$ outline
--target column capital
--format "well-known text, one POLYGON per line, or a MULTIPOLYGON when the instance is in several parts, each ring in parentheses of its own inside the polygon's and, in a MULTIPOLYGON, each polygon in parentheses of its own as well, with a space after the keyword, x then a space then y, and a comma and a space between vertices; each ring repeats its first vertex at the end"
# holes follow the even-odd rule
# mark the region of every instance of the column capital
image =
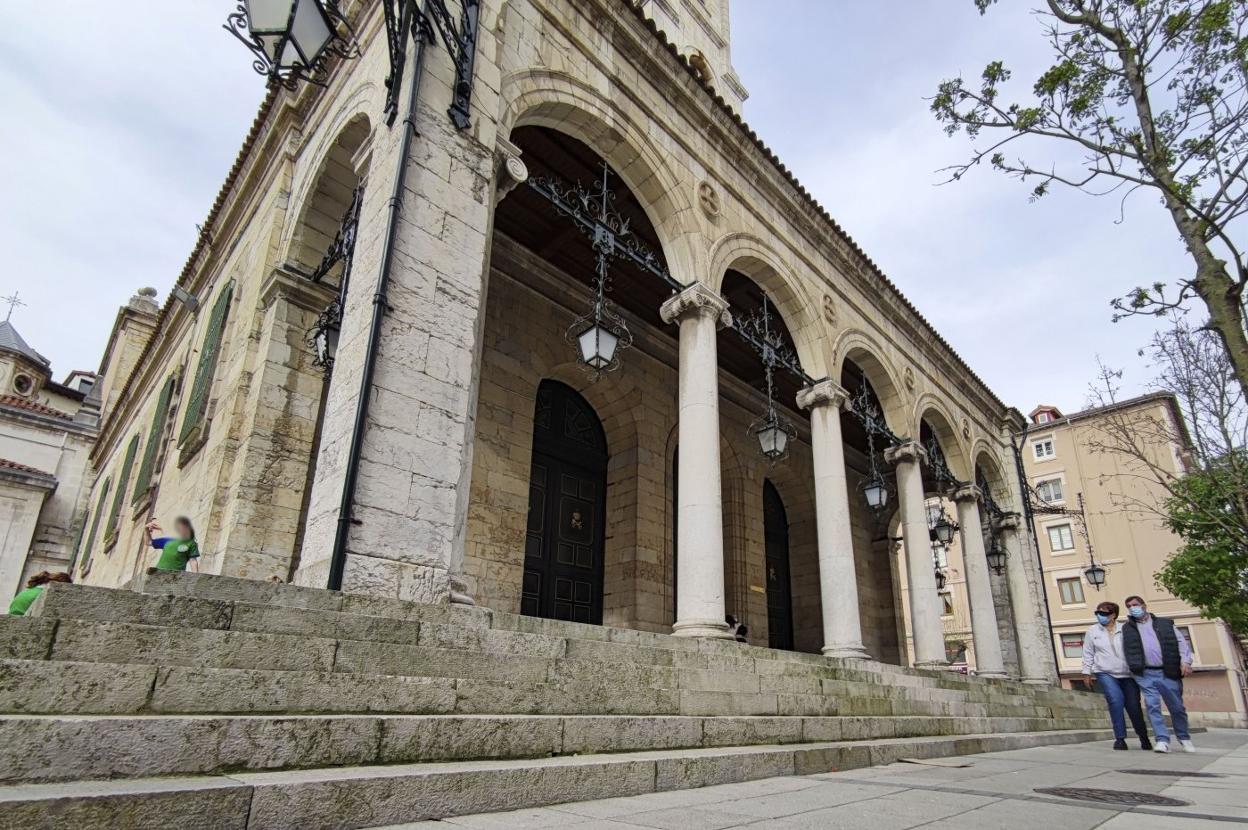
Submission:
POLYGON ((927 451, 916 441, 910 440, 886 449, 884 455, 885 461, 889 463, 907 463, 912 462, 925 463, 927 459, 927 451))
POLYGON ((1006 531, 1017 531, 1021 525, 1021 518, 1018 513, 1013 512, 1009 512, 997 518, 994 524, 998 529, 1006 531))
POLYGON ((830 406, 837 410, 844 409, 849 399, 849 393, 833 380, 825 379, 799 390, 796 397, 796 404, 803 409, 812 409, 822 406, 830 406))
POLYGON ((971 501, 978 502, 982 497, 982 489, 976 485, 967 483, 959 486, 953 490, 951 497, 955 502, 971 501))
POLYGON ((705 316, 716 320, 719 328, 725 328, 731 325, 732 320, 727 301, 720 295, 701 283, 695 282, 665 301, 660 308, 660 317, 666 324, 676 322, 693 315, 705 316))

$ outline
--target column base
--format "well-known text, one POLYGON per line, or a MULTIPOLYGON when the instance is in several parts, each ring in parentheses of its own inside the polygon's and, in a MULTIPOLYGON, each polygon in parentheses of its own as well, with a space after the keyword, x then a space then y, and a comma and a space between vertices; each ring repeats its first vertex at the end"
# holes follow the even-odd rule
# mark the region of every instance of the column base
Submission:
POLYGON ((916 669, 938 671, 951 671, 953 666, 947 661, 929 661, 925 662, 917 662, 912 666, 916 669))
POLYGON ((823 656, 827 657, 843 659, 851 659, 872 660, 871 655, 861 646, 824 646, 821 650, 823 656))
POLYGON ((734 634, 728 630, 727 622, 711 620, 685 620, 674 623, 671 635, 681 637, 725 639, 733 639, 734 634))
POLYGON ((454 604, 472 606, 476 606, 475 599, 467 592, 468 588, 467 585, 463 579, 457 576, 450 577, 449 600, 450 604, 454 604))
POLYGON ((975 676, 991 679, 995 679, 1004 680, 1009 678, 1006 672, 1002 671, 993 671, 979 672, 977 671, 975 676))
POLYGON ((1054 682, 1047 678, 1041 677, 1022 677, 1021 682, 1028 685, 1043 686, 1055 686, 1060 684, 1054 682))

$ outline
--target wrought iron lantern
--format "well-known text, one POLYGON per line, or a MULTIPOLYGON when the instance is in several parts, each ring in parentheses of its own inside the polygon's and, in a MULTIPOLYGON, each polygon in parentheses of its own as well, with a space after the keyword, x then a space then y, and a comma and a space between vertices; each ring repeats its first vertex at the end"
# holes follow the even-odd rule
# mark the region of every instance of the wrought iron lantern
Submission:
POLYGON ((764 456, 773 464, 787 456, 789 446, 796 437, 797 431, 794 425, 776 411, 774 399, 775 371, 778 366, 793 361, 785 342, 778 332, 772 330, 769 300, 764 292, 760 312, 748 316, 741 322, 738 330, 758 353, 764 368, 766 399, 766 412, 749 426, 748 432, 755 437, 764 456))
POLYGON ((928 523, 932 541, 943 547, 950 546, 959 527, 951 521, 946 514, 943 505, 939 502, 929 503, 927 510, 928 523))
POLYGON ((987 563, 994 573, 1000 574, 1005 571, 1006 553, 999 541, 994 534, 991 538, 986 554, 987 563))
POLYGON ((947 577, 943 569, 936 567, 934 573, 935 580, 938 591, 942 591, 945 587, 947 583, 947 577))
POLYGON ((1085 569, 1084 574, 1088 584, 1092 586, 1099 591, 1106 581, 1106 569, 1094 560, 1091 560, 1088 568, 1085 569))
POLYGON ((871 474, 861 483, 860 487, 869 508, 877 514, 882 513, 887 507, 889 496, 889 490, 887 484, 875 467, 874 454, 872 453, 871 463, 872 469, 871 474))
POLYGON ((228 18, 225 27, 250 49, 254 56, 253 67, 258 73, 267 77, 270 84, 282 84, 292 89, 300 79, 323 85, 327 61, 332 56, 346 59, 359 56, 359 49, 353 31, 334 0, 243 0, 228 18))
POLYGON ((339 299, 335 298, 320 314, 309 333, 308 341, 315 351, 314 365, 322 368, 327 376, 331 374, 338 347, 342 316, 342 307, 339 299))
POLYGON ((598 291, 599 295, 590 314, 577 319, 569 329, 566 336, 578 349, 581 363, 595 376, 619 367, 618 352, 632 344, 632 339, 625 322, 607 306, 607 302, 603 296, 600 277, 598 291))

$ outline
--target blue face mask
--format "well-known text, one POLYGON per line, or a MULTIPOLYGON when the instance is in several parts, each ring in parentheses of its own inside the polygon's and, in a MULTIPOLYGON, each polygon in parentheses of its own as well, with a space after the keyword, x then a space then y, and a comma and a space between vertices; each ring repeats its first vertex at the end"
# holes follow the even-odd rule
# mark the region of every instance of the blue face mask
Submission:
POLYGON ((1140 606, 1133 606, 1128 608, 1128 612, 1132 618, 1139 619, 1143 617, 1146 613, 1144 608, 1140 606))
POLYGON ((1095 616, 1098 622, 1103 626, 1108 625, 1112 621, 1111 617, 1107 614, 1098 612, 1095 616))

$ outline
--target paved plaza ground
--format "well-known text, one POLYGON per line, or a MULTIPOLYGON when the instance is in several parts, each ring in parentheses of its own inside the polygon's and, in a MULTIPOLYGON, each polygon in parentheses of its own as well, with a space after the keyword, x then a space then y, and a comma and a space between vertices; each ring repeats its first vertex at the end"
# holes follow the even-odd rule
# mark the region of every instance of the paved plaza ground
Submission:
POLYGON ((460 817, 443 821, 402 825, 403 830, 461 827, 489 830, 538 830, 555 827, 582 830, 690 830, 837 828, 963 830, 1015 827, 1072 830, 1185 830, 1248 825, 1248 730, 1213 730, 1196 736, 1198 753, 1114 752, 1108 742, 1046 747, 965 756, 922 764, 905 763, 804 777, 783 777, 738 784, 559 805, 555 807, 460 817), (1083 788, 1163 795, 1189 803, 1178 807, 1134 806, 1069 800, 1035 792, 1036 788, 1083 788), (1212 773, 1218 777, 1143 774, 1127 770, 1212 773), (963 762, 964 768, 942 765, 963 762))

